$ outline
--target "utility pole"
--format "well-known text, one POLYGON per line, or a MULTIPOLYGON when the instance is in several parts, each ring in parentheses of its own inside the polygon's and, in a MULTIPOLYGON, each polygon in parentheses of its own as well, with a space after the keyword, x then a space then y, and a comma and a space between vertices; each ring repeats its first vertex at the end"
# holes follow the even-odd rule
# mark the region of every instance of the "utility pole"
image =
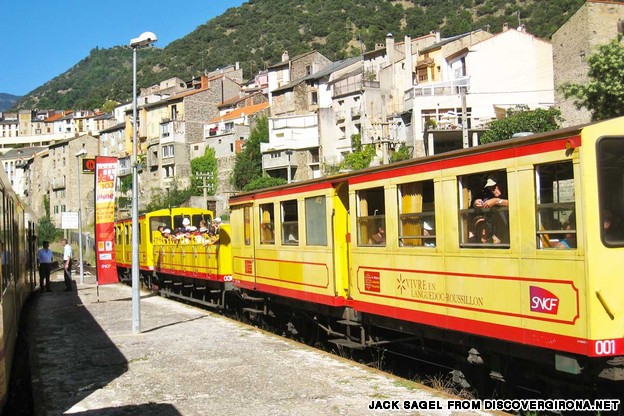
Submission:
POLYGON ((203 195, 205 203, 206 209, 208 208, 208 204, 207 193, 208 190, 212 191, 214 190, 214 186, 212 182, 214 177, 213 173, 211 172, 207 172, 205 173, 198 173, 194 175, 198 178, 201 178, 203 182, 203 185, 201 186, 203 190, 203 195), (207 183, 207 179, 211 180, 209 181, 211 182, 207 183))
POLYGON ((469 148, 468 125, 467 109, 466 96, 466 86, 460 86, 461 96, 462 113, 461 117, 462 131, 462 142, 463 148, 469 148))

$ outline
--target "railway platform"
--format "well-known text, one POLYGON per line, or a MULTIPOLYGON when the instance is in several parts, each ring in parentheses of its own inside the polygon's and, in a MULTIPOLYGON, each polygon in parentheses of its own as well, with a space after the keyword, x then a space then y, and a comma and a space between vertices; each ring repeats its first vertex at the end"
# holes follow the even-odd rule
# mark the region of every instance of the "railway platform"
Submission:
POLYGON ((84 284, 77 283, 79 276, 74 274, 77 290, 65 293, 61 271, 52 275, 52 293, 35 293, 28 316, 28 340, 35 416, 70 415, 154 415, 158 416, 197 415, 362 415, 370 414, 463 415, 489 414, 483 411, 449 410, 446 402, 456 399, 441 392, 392 376, 231 320, 220 315, 145 292, 141 293, 141 332, 133 335, 131 288, 121 284, 96 287, 94 275, 86 275, 84 284), (404 401, 442 408, 442 410, 404 410, 404 401))

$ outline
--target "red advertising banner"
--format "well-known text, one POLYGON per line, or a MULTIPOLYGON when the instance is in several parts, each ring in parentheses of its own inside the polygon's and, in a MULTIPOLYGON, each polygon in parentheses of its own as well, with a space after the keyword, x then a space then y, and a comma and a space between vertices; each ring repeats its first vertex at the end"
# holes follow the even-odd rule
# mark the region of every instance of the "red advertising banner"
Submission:
POLYGON ((115 209, 115 187, 117 172, 118 162, 117 158, 110 157, 96 156, 95 179, 95 247, 97 270, 97 280, 99 285, 119 282, 115 262, 115 249, 114 245, 115 241, 114 229, 115 209))

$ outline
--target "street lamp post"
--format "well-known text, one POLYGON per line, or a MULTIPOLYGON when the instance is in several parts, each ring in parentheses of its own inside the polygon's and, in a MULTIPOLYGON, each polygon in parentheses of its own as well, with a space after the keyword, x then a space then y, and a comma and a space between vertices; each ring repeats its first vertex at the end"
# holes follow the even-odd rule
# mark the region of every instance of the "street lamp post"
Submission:
POLYGON ((138 125, 137 120, 137 48, 148 46, 157 41, 156 35, 151 32, 144 32, 137 38, 131 39, 130 45, 133 50, 133 107, 132 130, 132 237, 132 254, 131 258, 132 262, 131 272, 132 278, 132 333, 141 333, 140 324, 139 257, 138 206, 138 173, 137 150, 137 129, 138 125))
POLYGON ((82 212, 81 189, 81 176, 80 161, 87 153, 86 149, 83 148, 78 152, 75 155, 77 159, 77 165, 78 187, 78 214, 79 236, 79 260, 80 284, 84 284, 83 254, 82 235, 82 212))

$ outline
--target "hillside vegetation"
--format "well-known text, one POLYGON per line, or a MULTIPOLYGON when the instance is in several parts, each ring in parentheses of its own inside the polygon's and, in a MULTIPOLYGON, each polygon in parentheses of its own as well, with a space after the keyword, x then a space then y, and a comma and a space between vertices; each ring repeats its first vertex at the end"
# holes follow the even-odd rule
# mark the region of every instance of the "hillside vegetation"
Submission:
MULTIPOLYGON (((186 80, 212 70, 239 62, 246 78, 252 77, 257 71, 280 61, 282 52, 287 49, 291 57, 315 49, 334 61, 375 49, 374 44, 384 42, 387 33, 392 33, 399 42, 406 35, 417 37, 439 29, 443 38, 477 29, 485 29, 498 34, 506 21, 512 27, 525 23, 529 32, 546 40, 583 4, 585 0, 518 0, 514 1, 496 0, 251 0, 241 6, 234 8, 198 27, 193 32, 161 49, 152 47, 139 53, 138 76, 139 87, 150 86, 173 75, 186 80)), ((18 108, 92 109, 101 107, 106 100, 126 102, 131 99, 132 52, 128 46, 121 46, 108 49, 95 49, 84 59, 66 72, 34 90, 17 103, 18 108)))

